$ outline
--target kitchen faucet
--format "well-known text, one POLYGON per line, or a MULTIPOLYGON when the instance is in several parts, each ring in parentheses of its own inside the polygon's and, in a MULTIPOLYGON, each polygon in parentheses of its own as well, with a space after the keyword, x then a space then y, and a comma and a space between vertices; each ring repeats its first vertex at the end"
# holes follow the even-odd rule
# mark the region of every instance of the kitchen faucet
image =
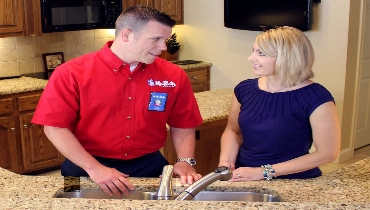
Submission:
MULTIPOLYGON (((190 200, 194 197, 201 191, 211 184, 218 180, 226 181, 232 178, 232 173, 230 168, 225 166, 219 166, 215 171, 208 174, 203 177, 188 187, 182 192, 177 196, 175 200, 190 200)), ((166 165, 163 169, 162 176, 159 188, 157 194, 157 200, 173 200, 174 198, 172 188, 171 180, 173 173, 173 165, 166 165)))

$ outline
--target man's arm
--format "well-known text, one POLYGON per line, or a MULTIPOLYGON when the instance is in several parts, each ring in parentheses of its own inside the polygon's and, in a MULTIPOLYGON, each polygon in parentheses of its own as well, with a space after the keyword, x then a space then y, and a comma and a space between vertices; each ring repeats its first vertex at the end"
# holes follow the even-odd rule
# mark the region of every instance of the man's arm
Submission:
MULTIPOLYGON (((180 128, 175 128, 171 127, 171 138, 178 157, 179 158, 194 158, 195 142, 195 129, 193 128, 184 129, 180 128)), ((201 175, 196 173, 195 169, 187 163, 185 162, 179 162, 174 165, 174 173, 180 175, 182 183, 186 183, 191 184, 195 181, 196 181, 202 177, 201 175)))
POLYGON ((61 128, 49 126, 44 126, 44 132, 48 138, 53 144, 64 156, 83 169, 89 174, 90 178, 102 188, 105 193, 112 196, 112 192, 120 197, 121 193, 128 194, 128 189, 133 190, 133 185, 126 178, 129 176, 120 172, 115 169, 106 167, 101 164, 86 151, 79 142, 78 140, 70 130, 66 128, 61 128))

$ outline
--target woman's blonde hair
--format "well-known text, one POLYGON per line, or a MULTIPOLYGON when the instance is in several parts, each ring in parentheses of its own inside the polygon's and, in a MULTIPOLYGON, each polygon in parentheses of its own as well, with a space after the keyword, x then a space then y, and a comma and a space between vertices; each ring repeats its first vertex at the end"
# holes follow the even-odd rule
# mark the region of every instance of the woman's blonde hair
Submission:
POLYGON ((314 51, 310 41, 304 33, 296 28, 286 26, 268 30, 260 34, 256 37, 256 41, 259 46, 262 53, 276 58, 275 72, 281 79, 285 80, 286 86, 289 87, 293 86, 303 81, 313 78, 314 74, 312 68, 314 61, 314 51))

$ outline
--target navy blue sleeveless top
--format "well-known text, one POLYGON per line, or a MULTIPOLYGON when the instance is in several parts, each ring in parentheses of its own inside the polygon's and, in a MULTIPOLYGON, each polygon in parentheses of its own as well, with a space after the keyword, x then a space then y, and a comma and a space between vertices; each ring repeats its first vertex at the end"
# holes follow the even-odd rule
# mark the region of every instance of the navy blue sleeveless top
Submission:
MULTIPOLYGON (((241 105, 238 122, 243 136, 243 142, 239 151, 236 163, 236 167, 241 167, 245 166, 252 167, 259 167, 266 164, 274 164, 290 160, 308 154, 313 142, 312 131, 309 120, 310 116, 315 109, 322 104, 330 101, 334 101, 334 99, 328 90, 317 82, 292 91, 272 93, 261 90, 258 86, 258 78, 245 80, 238 84, 234 90, 237 99, 241 105)), ((321 170, 317 167, 310 170, 294 174, 279 176, 278 178, 300 179, 317 177, 322 175, 321 170)))

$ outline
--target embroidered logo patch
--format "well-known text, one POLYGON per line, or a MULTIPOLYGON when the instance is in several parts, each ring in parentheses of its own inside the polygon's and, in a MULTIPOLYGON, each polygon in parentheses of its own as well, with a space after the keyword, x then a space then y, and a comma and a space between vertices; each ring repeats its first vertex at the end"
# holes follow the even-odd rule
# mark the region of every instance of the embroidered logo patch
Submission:
POLYGON ((151 86, 169 87, 176 87, 176 84, 172 81, 154 81, 153 79, 149 79, 151 80, 148 80, 148 85, 151 86))

